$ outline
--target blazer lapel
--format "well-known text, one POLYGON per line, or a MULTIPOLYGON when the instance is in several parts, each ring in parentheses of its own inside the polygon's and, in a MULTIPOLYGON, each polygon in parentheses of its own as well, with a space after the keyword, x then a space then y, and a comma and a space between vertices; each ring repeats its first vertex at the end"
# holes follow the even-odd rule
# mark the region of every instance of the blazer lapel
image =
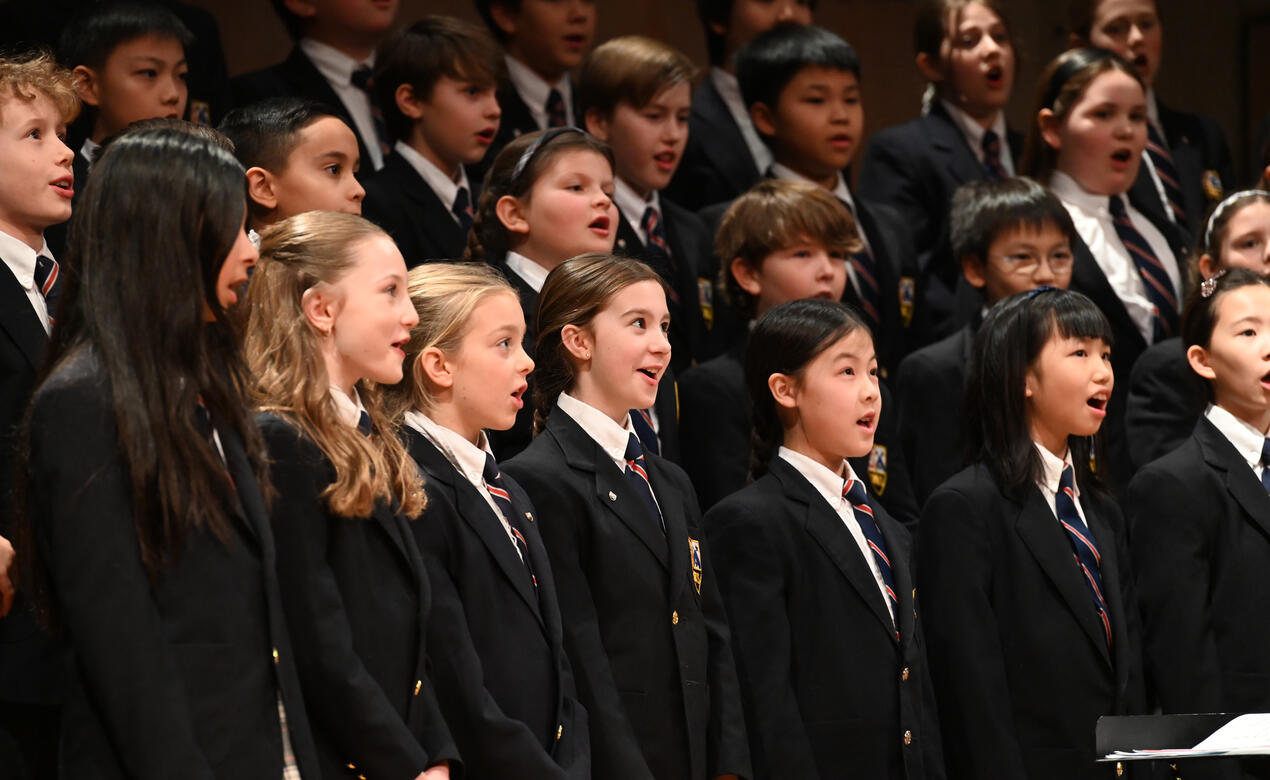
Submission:
MULTIPOLYGON (((1126 624, 1127 610, 1132 607, 1122 600, 1120 563, 1118 559, 1116 539, 1110 526, 1106 523, 1099 506, 1092 501, 1082 503, 1087 523, 1098 545, 1104 598, 1108 608, 1113 640, 1114 668, 1117 678, 1122 678, 1136 662, 1133 657, 1135 648, 1131 647, 1126 624)), ((1100 637, 1105 636, 1100 626, 1100 637)))
POLYGON ((0 263, 0 320, 0 326, 21 350, 33 369, 38 369, 43 359, 48 342, 48 336, 31 304, 26 292, 18 282, 7 264, 0 263))
POLYGON ((731 187, 739 192, 747 190, 760 174, 749 152, 749 147, 743 134, 711 80, 707 77, 694 96, 692 111, 709 127, 710 142, 703 143, 702 150, 713 162, 715 170, 722 172, 731 187))
POLYGON ((1071 288, 1087 295, 1107 317, 1117 337, 1117 350, 1129 350, 1136 353, 1145 349, 1147 345, 1140 332, 1094 258, 1088 246, 1082 241, 1078 241, 1073 248, 1074 259, 1071 288), (1136 344, 1125 344, 1121 339, 1127 338, 1133 340, 1136 344))
POLYGON ((429 260, 456 259, 462 254, 466 236, 451 214, 450 205, 443 202, 406 160, 398 155, 393 155, 386 164, 394 167, 394 174, 400 194, 417 204, 421 212, 420 217, 414 224, 415 231, 423 236, 422 243, 439 245, 444 248, 446 257, 434 258, 415 258, 419 261, 429 260), (429 232, 434 237, 428 241, 429 232))
POLYGON ((367 148, 367 140, 362 138, 349 110, 330 84, 298 45, 292 48, 290 56, 280 65, 286 79, 296 86, 298 94, 315 99, 339 111, 340 115, 353 131, 358 141, 360 159, 363 163, 362 170, 367 173, 374 173, 374 167, 368 164, 370 159, 367 148))
POLYGON ((1194 432, 1206 462, 1216 470, 1223 473, 1226 487, 1254 525, 1270 538, 1270 499, 1265 488, 1256 478, 1255 474, 1230 443, 1206 418, 1201 418, 1194 432))
POLYGON ((689 565, 688 528, 683 505, 672 491, 659 489, 670 484, 670 480, 664 470, 664 464, 659 457, 654 456, 646 459, 651 483, 659 504, 666 530, 663 546, 667 548, 669 553, 670 589, 670 604, 677 603, 686 580, 689 565))
POLYGON ((629 257, 642 258, 644 246, 634 228, 619 210, 617 237, 615 243, 615 250, 629 257))
POLYGON ((218 426, 216 430, 225 456, 226 466, 235 486, 238 499, 235 503, 234 512, 249 535, 259 541, 267 535, 262 531, 268 525, 268 514, 263 505, 258 483, 247 459, 244 447, 237 433, 223 426, 218 426))
POLYGON ((805 523, 808 533, 824 551, 869 608, 891 639, 895 641, 895 625, 876 583, 874 576, 851 532, 844 526, 844 522, 807 480, 792 466, 778 457, 772 460, 769 470, 781 483, 785 493, 806 506, 805 523))
POLYGON ((959 184, 984 179, 985 171, 967 144, 964 137, 942 105, 937 102, 931 108, 927 122, 928 134, 933 145, 946 159, 946 167, 959 184))
MULTIPOLYGON (((1074 559, 1069 539, 1053 512, 1047 505, 1039 488, 1033 488, 1016 521, 1016 530, 1042 569, 1055 586, 1081 626, 1107 663, 1111 663, 1104 628, 1095 615, 1092 600, 1079 568, 1074 559)), ((1111 545, 1102 544, 1100 539, 1099 550, 1111 545)))
POLYGON ((909 541, 902 537, 899 525, 884 510, 871 495, 869 500, 879 527, 887 546, 896 591, 897 611, 895 618, 901 642, 910 641, 914 634, 916 621, 915 600, 915 581, 910 566, 909 541))

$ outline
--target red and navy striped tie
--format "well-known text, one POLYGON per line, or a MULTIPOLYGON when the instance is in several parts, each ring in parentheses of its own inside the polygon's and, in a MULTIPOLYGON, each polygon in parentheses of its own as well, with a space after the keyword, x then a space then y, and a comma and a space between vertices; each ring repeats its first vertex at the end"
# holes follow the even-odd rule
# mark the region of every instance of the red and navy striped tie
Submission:
POLYGON ((536 590, 538 585, 523 532, 518 521, 518 517, 493 456, 487 452, 483 472, 483 477, 487 490, 508 526, 523 563, 530 577, 532 584, 536 590))
POLYGON ((842 201, 855 222, 861 242, 861 249, 850 256, 848 261, 855 272, 858 288, 860 306, 872 331, 878 333, 880 325, 881 292, 878 280, 876 259, 865 241, 856 213, 849 201, 842 201))
POLYGON ((1183 194, 1180 186, 1178 173, 1164 140, 1154 126, 1148 122, 1148 139, 1146 148, 1152 164, 1165 192, 1167 205, 1175 217, 1175 223, 1186 225, 1186 215, 1183 205, 1183 194))
POLYGON ((641 228, 647 236, 646 256, 650 264, 667 283, 667 294, 673 304, 679 304, 679 296, 674 286, 677 282, 678 270, 676 262, 666 238, 658 210, 649 204, 641 217, 641 228))
POLYGON ((554 88, 550 90, 545 107, 548 128, 564 127, 568 125, 568 119, 566 115, 566 109, 562 93, 558 90, 554 88))
POLYGON ((365 410, 360 410, 357 426, 358 431, 368 438, 372 437, 373 433, 373 427, 371 419, 369 415, 365 410))
POLYGON ((641 444, 635 433, 630 433, 624 457, 626 464, 624 471, 627 480, 645 503, 651 517, 657 519, 661 529, 665 534, 665 524, 651 487, 641 444))
POLYGON ((994 130, 986 130, 982 138, 981 145, 983 153, 983 163, 988 179, 997 181, 1010 178, 1000 159, 1001 147, 1001 139, 994 130))
POLYGON ((1075 501, 1073 467, 1067 464, 1061 475, 1059 489, 1056 495, 1056 513, 1061 524, 1066 531, 1074 550, 1076 561, 1080 568, 1104 629, 1108 645, 1112 643, 1112 637, 1107 606, 1103 593, 1103 585, 1100 566, 1101 558, 1096 541, 1077 511, 1075 501))
POLYGON ((1133 224, 1128 214, 1121 195, 1112 195, 1109 199, 1109 208, 1116 233, 1135 265, 1143 281, 1147 296, 1154 308, 1154 343, 1170 337, 1177 331, 1178 319, 1178 305, 1176 292, 1164 265, 1151 248, 1149 243, 1133 224))
POLYGON ((1266 438, 1263 443, 1262 460, 1263 470, 1261 478, 1262 483, 1269 494, 1270 492, 1270 438, 1266 438))
POLYGON ((54 316, 56 312, 56 307, 61 288, 59 266, 55 259, 44 255, 37 255, 34 276, 35 283, 45 300, 50 328, 54 325, 54 316))
POLYGON ((882 578, 887 598, 887 605, 894 621, 897 615, 897 600, 891 564, 887 547, 867 500, 867 493, 862 482, 849 478, 844 484, 842 493, 843 497, 852 507, 854 516, 872 552, 882 578))

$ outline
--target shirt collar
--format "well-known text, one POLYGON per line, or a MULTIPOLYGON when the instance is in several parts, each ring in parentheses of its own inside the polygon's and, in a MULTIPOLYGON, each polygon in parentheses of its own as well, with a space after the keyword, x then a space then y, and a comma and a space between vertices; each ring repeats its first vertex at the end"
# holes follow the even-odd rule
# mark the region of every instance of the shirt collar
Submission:
POLYGON ((630 436, 634 431, 629 419, 629 412, 622 424, 616 422, 606 414, 566 393, 561 393, 557 400, 560 410, 567 414, 590 435, 615 462, 624 462, 626 450, 630 436))
POLYGON ((415 409, 405 412, 404 423, 427 438, 468 481, 478 485, 483 483, 486 455, 493 457, 485 432, 481 430, 478 444, 474 444, 459 434, 437 423, 425 414, 415 409))
POLYGON ((1148 119, 1163 136, 1162 127, 1160 120, 1158 102, 1153 87, 1149 87, 1146 92, 1146 102, 1148 119))
MULTIPOLYGON (((776 179, 785 180, 802 181, 815 184, 812 180, 805 176, 780 163, 774 162, 770 169, 770 175, 776 179)), ((844 178, 839 171, 836 185, 829 193, 846 203, 853 214, 855 213, 855 204, 844 178)))
MULTIPOLYGON (((987 130, 967 113, 954 104, 946 100, 941 100, 942 105, 975 153, 976 157, 982 157, 982 140, 987 130)), ((1007 128, 1003 111, 998 111, 990 129, 994 131, 1003 146, 1008 144, 1007 128)))
POLYGON ((46 241, 43 245, 41 251, 37 252, 23 241, 3 231, 0 231, 0 257, 11 270, 18 281, 25 290, 29 292, 35 289, 34 277, 37 255, 43 255, 53 258, 46 241))
POLYGON ((544 111, 550 92, 553 88, 559 91, 564 101, 567 116, 572 116, 571 92, 569 88, 570 80, 567 73, 554 84, 550 84, 526 65, 510 55, 505 55, 508 77, 516 91, 528 106, 534 107, 539 111, 544 111))
POLYGON ((311 61, 324 78, 330 83, 340 85, 352 85, 352 73, 358 68, 364 66, 374 66, 374 54, 362 63, 329 45, 310 38, 304 38, 298 43, 301 50, 311 61))
MULTIPOLYGON (((1091 193, 1082 188, 1076 180, 1067 174, 1060 171, 1054 171, 1051 175, 1049 182, 1049 189, 1063 201, 1070 203, 1085 212, 1100 217, 1109 217, 1109 196, 1091 193)), ((1123 194, 1116 196, 1123 198, 1123 194)))
POLYGON ((633 227, 640 229, 644 212, 649 205, 655 208, 661 217, 661 209, 657 192, 653 192, 648 200, 641 197, 620 177, 615 177, 615 183, 614 200, 618 206, 620 212, 633 227))
POLYGON ((513 251, 507 253, 504 264, 514 272, 536 292, 540 292, 549 273, 548 269, 530 258, 513 251))
MULTIPOLYGON (((79 154, 87 163, 90 171, 100 148, 100 144, 96 143, 90 138, 85 138, 83 143, 80 148, 79 154)), ((74 182, 82 187, 83 182, 74 182)))
POLYGON ((1206 417, 1230 442, 1250 466, 1254 468, 1261 463, 1263 447, 1266 441, 1266 435, 1220 406, 1211 403, 1205 411, 1206 417))
POLYGON ((330 396, 337 415, 343 422, 353 427, 357 427, 359 423, 361 414, 365 409, 355 388, 352 398, 341 389, 332 385, 330 389, 330 396))
POLYGON ((469 201, 472 205, 472 193, 465 169, 461 164, 459 168, 459 181, 454 181, 443 171, 419 152, 408 144, 399 140, 394 146, 394 151, 404 159, 419 175, 444 204, 448 210, 452 208, 459 189, 465 187, 468 191, 469 201))
MULTIPOLYGON (((1045 447, 1034 441, 1034 446, 1042 461, 1042 477, 1038 484, 1051 494, 1057 494, 1060 488, 1062 473, 1068 463, 1069 452, 1065 452, 1062 458, 1057 457, 1045 447)), ((1073 487, 1078 499, 1080 492, 1075 483, 1073 474, 1073 487)))
POLYGON ((737 76, 719 67, 713 67, 710 72, 710 77, 716 89, 734 117, 739 114, 748 118, 748 112, 741 93, 737 76))
MULTIPOLYGON (((781 445, 777 455, 791 464, 825 499, 831 507, 837 508, 843 499, 844 488, 849 480, 860 481, 848 461, 843 460, 843 473, 834 472, 812 458, 781 445)), ((867 493, 867 483, 861 482, 867 493)))

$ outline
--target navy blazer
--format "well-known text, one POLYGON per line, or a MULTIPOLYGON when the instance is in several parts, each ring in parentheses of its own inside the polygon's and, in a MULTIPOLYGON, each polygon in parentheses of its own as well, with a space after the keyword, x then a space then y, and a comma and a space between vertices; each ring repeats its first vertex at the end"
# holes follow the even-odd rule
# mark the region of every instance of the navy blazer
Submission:
POLYGON ((372 778, 411 778, 441 761, 457 762, 458 756, 427 674, 427 625, 431 596, 428 578, 407 519, 379 500, 369 517, 347 518, 332 514, 321 494, 335 479, 334 467, 315 444, 284 418, 269 414, 258 416, 272 463, 272 479, 277 492, 271 515, 278 542, 277 567, 282 596, 318 746, 322 776, 336 778, 362 774, 372 778))
POLYGON ((966 460, 964 420, 964 390, 967 367, 971 358, 976 331, 975 326, 967 325, 946 338, 913 352, 901 362, 895 385, 901 445, 918 505, 922 504, 939 485, 963 468, 966 460))
MULTIPOLYGON (((495 137, 481 161, 469 168, 469 174, 474 182, 482 182, 496 157, 506 145, 519 136, 541 129, 534 118, 532 113, 510 79, 502 79, 496 91, 496 98, 502 113, 495 137)), ((579 117, 566 116, 566 122, 572 126, 578 126, 579 117)), ((576 107, 570 82, 570 105, 576 107)))
MULTIPOLYGON (((985 465, 978 463, 958 473, 934 492, 924 508, 919 530, 921 554, 918 587, 924 595, 924 622, 932 677, 941 715, 948 778, 959 780, 1000 777, 1034 780, 1066 780, 1119 777, 1117 764, 1095 764, 1095 725, 1102 715, 1146 714, 1136 601, 1120 511, 1112 500, 1096 498, 1088 489, 1079 496, 1085 518, 1101 552, 1101 574, 1112 632, 1110 646, 1066 534, 1038 487, 1029 488, 1021 500, 1005 495, 985 465)), ((1145 771, 1128 764, 1125 772, 1145 771)))
POLYGON ((898 603, 894 622, 867 561, 841 518, 799 471, 781 457, 773 457, 766 475, 714 506, 703 520, 732 631, 733 645, 748 723, 755 778, 810 780, 852 777, 903 780, 943 777, 941 740, 918 614, 910 535, 870 495, 869 503, 888 550, 898 603))
POLYGON ((527 521, 521 524, 537 586, 536 590, 506 530, 479 492, 427 438, 408 426, 403 429, 409 451, 424 472, 428 508, 412 526, 433 588, 433 606, 429 620, 432 672, 442 710, 453 733, 468 778, 539 778, 587 780, 590 776, 589 741, 585 709, 578 703, 562 638, 562 621, 549 561, 538 531, 539 518, 528 498, 511 477, 503 476, 514 510, 527 521))
POLYGON ((285 706, 289 736, 301 773, 316 775, 320 768, 292 644, 289 639, 275 567, 275 546, 264 501, 238 433, 222 425, 216 425, 234 492, 223 495, 230 523, 225 540, 200 528, 189 531, 179 555, 152 581, 144 565, 134 523, 131 480, 121 453, 109 379, 97 358, 86 349, 72 355, 43 383, 32 401, 28 497, 35 542, 49 574, 67 652, 68 692, 61 719, 60 765, 65 777, 111 780, 172 777, 275 780, 282 774, 283 748, 278 702, 285 706))
MULTIPOLYGON (((468 242, 468 234, 453 217, 450 204, 444 203, 409 162, 399 154, 388 155, 383 167, 365 183, 365 197, 362 203, 362 215, 387 231, 399 248, 409 268, 431 261, 456 261, 461 259, 468 242)), ((471 204, 475 207, 480 190, 479 182, 469 177, 471 204)))
POLYGON ((364 184, 374 171, 368 151, 368 143, 378 145, 378 138, 363 139, 351 113, 325 78, 300 47, 295 45, 285 60, 275 65, 235 77, 230 83, 235 107, 242 107, 268 98, 288 96, 302 97, 317 101, 336 113, 349 127, 357 138, 361 164, 357 177, 364 184))
MULTIPOLYGON (((971 320, 976 310, 962 280, 960 261, 952 256, 949 240, 949 203, 959 185, 987 178, 985 169, 940 101, 935 101, 927 114, 900 125, 879 131, 873 135, 862 159, 857 191, 869 202, 886 205, 898 211, 912 241, 918 272, 916 346, 940 339, 971 320)), ((1024 138, 1010 129, 1007 134, 1011 155, 1016 166, 1024 138)))
POLYGON ((1129 454, 1135 468, 1139 468, 1165 455, 1187 440, 1204 411, 1211 395, 1210 384, 1191 369, 1180 338, 1176 337, 1158 342, 1147 348, 1134 363, 1128 382, 1125 418, 1125 428, 1129 454))
POLYGON ((708 75, 694 90, 689 121, 689 135, 681 162, 664 194, 691 211, 699 211, 709 205, 734 199, 749 189, 761 176, 740 128, 708 75))
MULTIPOLYGON (((1132 552, 1143 619, 1145 653, 1154 694, 1166 713, 1226 712, 1265 712, 1270 710, 1270 632, 1263 617, 1270 611, 1270 497, 1249 464, 1224 435, 1204 417, 1178 449, 1141 469, 1129 487, 1129 514, 1132 552)), ((1270 776, 1270 759, 1248 759, 1240 772, 1234 762, 1204 768, 1206 777, 1249 778, 1270 776)))
POLYGON ((707 780, 721 774, 750 775, 744 720, 724 610, 706 550, 692 487, 683 471, 659 456, 646 455, 648 477, 661 509, 666 530, 664 534, 620 470, 599 445, 571 418, 556 406, 544 430, 524 452, 503 465, 539 507, 551 507, 552 521, 540 527, 556 580, 565 627, 565 643, 590 720, 593 776, 614 780, 629 778, 668 780, 707 780))

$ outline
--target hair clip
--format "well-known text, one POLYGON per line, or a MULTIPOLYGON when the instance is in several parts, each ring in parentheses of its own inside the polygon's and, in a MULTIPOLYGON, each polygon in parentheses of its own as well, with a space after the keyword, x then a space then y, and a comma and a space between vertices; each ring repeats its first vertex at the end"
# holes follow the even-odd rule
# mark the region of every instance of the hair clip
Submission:
POLYGON ((540 136, 524 151, 514 167, 509 182, 513 186, 517 182, 532 159, 545 144, 556 137, 569 132, 583 134, 583 131, 576 127, 566 126, 553 128, 546 131, 540 136))
POLYGON ((261 243, 261 236, 253 229, 248 229, 247 233, 247 237, 257 251, 259 251, 261 243))
POLYGON ((1219 271, 1209 278, 1202 281, 1200 285, 1200 293, 1202 298, 1206 299, 1211 297, 1216 291, 1218 281, 1228 272, 1224 269, 1219 271))
POLYGON ((1060 288, 1048 285, 1041 285, 1043 286, 1036 287, 1028 291, 1025 295, 1025 300, 1030 300, 1042 293, 1050 291, 1056 291, 1060 288))

